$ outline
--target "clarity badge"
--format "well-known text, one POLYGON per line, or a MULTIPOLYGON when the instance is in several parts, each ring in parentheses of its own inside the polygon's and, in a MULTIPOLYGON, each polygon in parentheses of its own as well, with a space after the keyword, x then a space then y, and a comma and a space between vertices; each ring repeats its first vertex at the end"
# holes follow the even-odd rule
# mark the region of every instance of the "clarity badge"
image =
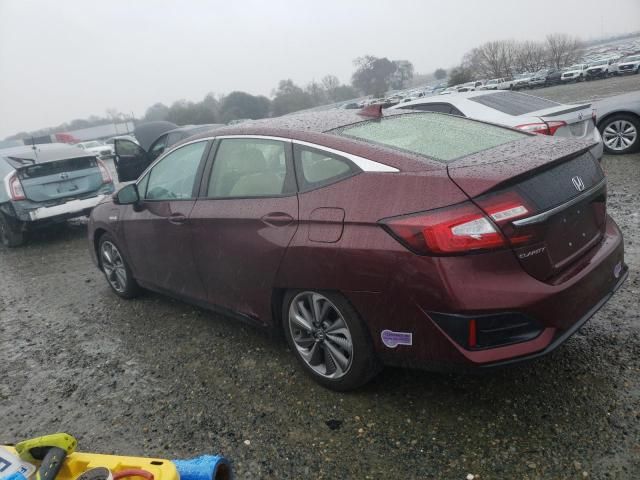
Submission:
POLYGON ((395 348, 399 345, 403 345, 412 346, 412 333, 408 332, 396 332, 389 330, 383 330, 381 333, 381 338, 384 345, 390 348, 395 348))

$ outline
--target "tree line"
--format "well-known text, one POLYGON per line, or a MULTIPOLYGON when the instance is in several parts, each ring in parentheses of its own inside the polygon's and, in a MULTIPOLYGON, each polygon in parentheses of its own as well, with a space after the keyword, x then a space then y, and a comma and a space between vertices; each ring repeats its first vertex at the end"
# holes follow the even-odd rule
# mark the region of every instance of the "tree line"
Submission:
POLYGON ((563 34, 550 34, 542 41, 525 41, 503 40, 489 41, 467 52, 459 65, 450 70, 449 81, 450 86, 468 82, 477 79, 485 79, 510 77, 517 73, 530 72, 535 72, 543 68, 554 68, 559 69, 574 63, 579 59, 583 49, 583 44, 578 38, 563 34))
MULTIPOLYGON (((200 101, 177 100, 170 105, 155 103, 147 109, 141 121, 167 120, 179 125, 193 124, 224 123, 242 119, 259 119, 349 100, 365 95, 382 96, 391 89, 401 89, 433 80, 443 80, 448 77, 448 85, 455 85, 478 79, 508 77, 521 72, 534 72, 544 67, 562 68, 575 62, 582 52, 583 45, 579 39, 565 34, 551 34, 542 41, 523 41, 505 40, 489 41, 467 52, 460 63, 448 72, 441 68, 428 75, 415 74, 413 64, 406 60, 396 60, 368 55, 356 58, 353 63, 355 69, 351 77, 350 84, 342 84, 335 75, 327 75, 319 81, 313 81, 303 86, 298 85, 290 79, 282 79, 271 93, 271 98, 240 91, 234 91, 224 95, 208 94, 200 101)), ((19 139, 133 119, 133 118, 109 108, 105 117, 92 116, 87 119, 78 119, 53 127, 33 132, 21 132, 6 139, 19 139)))
MULTIPOLYGON (((167 120, 178 125, 195 124, 228 123, 234 120, 247 119, 259 119, 274 116, 280 116, 292 112, 353 99, 363 95, 382 95, 391 88, 398 89, 408 87, 414 76, 414 68, 411 62, 404 60, 391 60, 370 55, 365 55, 354 60, 354 70, 350 84, 342 84, 335 75, 327 75, 319 81, 312 81, 304 86, 299 86, 290 79, 282 79, 272 93, 271 98, 261 95, 254 95, 241 91, 234 91, 225 95, 208 94, 200 101, 178 100, 169 105, 158 102, 147 109, 141 121, 167 120)), ((21 132, 6 139, 8 140, 19 139, 99 125, 133 119, 113 109, 109 109, 104 117, 92 116, 87 119, 76 119, 60 125, 32 132, 21 132)))

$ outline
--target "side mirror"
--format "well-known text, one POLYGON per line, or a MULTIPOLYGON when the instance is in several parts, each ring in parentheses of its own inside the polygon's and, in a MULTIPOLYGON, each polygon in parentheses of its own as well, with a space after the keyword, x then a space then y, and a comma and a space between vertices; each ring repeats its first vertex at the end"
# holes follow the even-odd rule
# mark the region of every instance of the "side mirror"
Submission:
POLYGON ((130 184, 125 186, 115 193, 113 194, 112 198, 115 204, 120 205, 134 205, 138 203, 140 199, 136 184, 130 184))

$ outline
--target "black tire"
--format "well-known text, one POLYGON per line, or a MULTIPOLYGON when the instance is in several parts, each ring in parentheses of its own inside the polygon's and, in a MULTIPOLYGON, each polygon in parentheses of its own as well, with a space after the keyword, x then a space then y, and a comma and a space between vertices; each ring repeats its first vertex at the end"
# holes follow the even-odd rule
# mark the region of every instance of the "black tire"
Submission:
MULTIPOLYGON (((368 330, 354 307, 340 293, 318 290, 292 290, 287 292, 283 300, 282 326, 288 344, 292 351, 307 374, 318 383, 329 389, 336 391, 347 391, 355 389, 363 385, 373 378, 381 370, 381 365, 374 352, 372 342, 368 330), (350 367, 340 378, 333 379, 316 372, 304 359, 298 349, 292 335, 292 327, 289 321, 289 312, 294 300, 305 294, 317 294, 329 300, 337 309, 347 327, 351 337, 352 351, 350 367)), ((320 346, 323 350, 327 347, 320 346)))
POLYGON ((107 281, 113 292, 122 298, 129 299, 136 297, 141 293, 141 289, 134 278, 130 268, 115 239, 109 233, 104 233, 99 240, 97 254, 100 261, 101 268, 106 277, 107 281), (114 265, 119 265, 115 268, 120 268, 119 272, 124 274, 124 280, 122 275, 118 275, 114 270, 109 273, 104 254, 103 249, 107 248, 107 245, 112 246, 115 251, 121 262, 114 261, 114 265), (116 288, 116 284, 120 286, 116 288))
POLYGON ((22 222, 16 221, 12 222, 6 218, 4 214, 0 212, 0 242, 6 247, 12 248, 20 246, 24 244, 26 240, 25 234, 22 228, 22 222))
POLYGON ((609 117, 608 117, 599 123, 598 128, 603 138, 603 143, 604 149, 607 154, 618 155, 633 153, 640 150, 640 119, 639 117, 627 114, 615 114, 609 117), (605 131, 607 127, 617 121, 625 121, 630 123, 635 127, 636 133, 634 142, 626 148, 619 150, 614 150, 607 145, 605 135, 606 135, 605 131))

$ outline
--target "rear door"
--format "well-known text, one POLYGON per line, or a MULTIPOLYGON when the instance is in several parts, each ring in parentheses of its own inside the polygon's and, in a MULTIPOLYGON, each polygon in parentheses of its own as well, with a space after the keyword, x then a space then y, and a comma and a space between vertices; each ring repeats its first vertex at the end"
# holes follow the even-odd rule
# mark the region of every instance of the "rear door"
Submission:
POLYGON ((189 220, 194 231, 194 252, 201 278, 206 286, 209 302, 249 317, 263 320, 271 317, 271 301, 275 278, 283 256, 298 226, 298 205, 290 142, 257 138, 225 138, 217 140, 215 157, 208 167, 203 180, 202 195, 196 203, 189 220))
POLYGON ((116 138, 114 142, 114 161, 117 175, 120 182, 135 181, 150 164, 152 160, 148 153, 138 144, 128 139, 116 138))

